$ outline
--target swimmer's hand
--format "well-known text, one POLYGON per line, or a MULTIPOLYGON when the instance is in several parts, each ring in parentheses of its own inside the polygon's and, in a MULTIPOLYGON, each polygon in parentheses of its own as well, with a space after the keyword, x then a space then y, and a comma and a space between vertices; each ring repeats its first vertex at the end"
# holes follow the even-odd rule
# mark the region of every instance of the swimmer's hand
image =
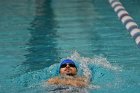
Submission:
POLYGON ((57 84, 68 85, 78 87, 86 87, 87 85, 87 83, 85 79, 83 78, 62 78, 54 77, 56 78, 52 78, 48 80, 48 83, 51 84, 57 84))

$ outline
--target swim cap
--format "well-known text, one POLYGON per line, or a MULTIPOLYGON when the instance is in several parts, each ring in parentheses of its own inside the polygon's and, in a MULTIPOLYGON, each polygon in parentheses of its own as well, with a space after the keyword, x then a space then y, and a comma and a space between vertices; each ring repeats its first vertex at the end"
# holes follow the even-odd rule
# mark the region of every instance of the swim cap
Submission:
MULTIPOLYGON (((73 60, 67 59, 63 60, 60 64, 60 66, 61 68, 61 65, 66 64, 71 64, 75 65, 76 69, 77 68, 73 60)), ((59 68, 59 69, 60 69, 60 68, 59 68)))

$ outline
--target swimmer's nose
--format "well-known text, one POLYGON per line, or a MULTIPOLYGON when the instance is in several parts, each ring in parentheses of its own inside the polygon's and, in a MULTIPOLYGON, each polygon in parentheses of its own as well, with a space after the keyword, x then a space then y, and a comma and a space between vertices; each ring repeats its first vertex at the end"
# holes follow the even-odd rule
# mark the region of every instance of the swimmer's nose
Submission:
POLYGON ((68 63, 66 67, 67 68, 69 68, 70 67, 68 63))

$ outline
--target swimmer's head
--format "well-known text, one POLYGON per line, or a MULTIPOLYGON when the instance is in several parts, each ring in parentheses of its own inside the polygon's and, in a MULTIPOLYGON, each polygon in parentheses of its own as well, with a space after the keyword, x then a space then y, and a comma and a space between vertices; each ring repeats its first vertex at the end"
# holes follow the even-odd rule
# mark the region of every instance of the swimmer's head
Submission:
POLYGON ((68 75, 73 76, 77 74, 77 68, 74 61, 70 59, 67 59, 63 60, 60 64, 60 69, 59 70, 61 75, 68 75))

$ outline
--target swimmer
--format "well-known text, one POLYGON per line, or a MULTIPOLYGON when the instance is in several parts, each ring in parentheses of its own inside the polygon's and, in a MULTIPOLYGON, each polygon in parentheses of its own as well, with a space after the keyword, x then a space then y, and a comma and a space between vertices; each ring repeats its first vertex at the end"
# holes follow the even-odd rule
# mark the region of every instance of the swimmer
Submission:
POLYGON ((73 61, 69 59, 67 59, 63 60, 60 64, 59 73, 60 73, 60 77, 56 77, 52 78, 47 81, 49 84, 62 85, 68 85, 76 87, 84 87, 88 86, 88 82, 89 83, 87 78, 85 77, 81 77, 77 76, 77 71, 78 71, 76 66, 74 62, 75 61, 73 61))

